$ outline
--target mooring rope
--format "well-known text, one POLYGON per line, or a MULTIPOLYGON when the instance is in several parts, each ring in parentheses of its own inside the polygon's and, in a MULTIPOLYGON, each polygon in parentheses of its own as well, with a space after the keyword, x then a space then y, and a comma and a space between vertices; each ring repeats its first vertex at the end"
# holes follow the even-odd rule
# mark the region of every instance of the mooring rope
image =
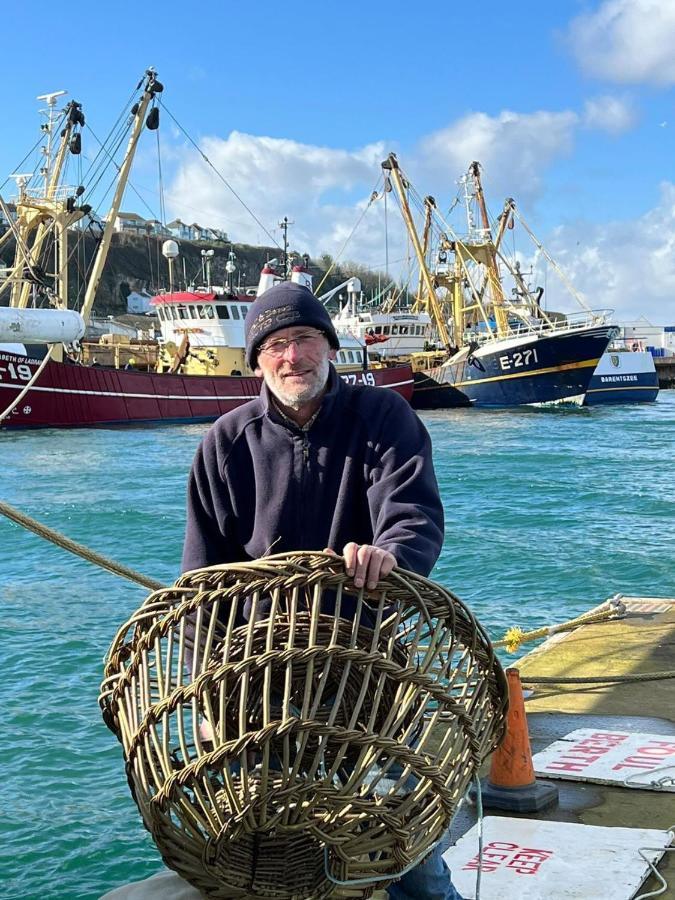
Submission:
POLYGON ((146 587, 151 590, 157 590, 166 586, 162 583, 144 575, 68 538, 64 535, 16 509, 7 503, 0 501, 0 512, 13 521, 43 538, 96 565, 112 573, 146 587))
MULTIPOLYGON (((16 523, 58 546, 112 573, 152 590, 163 589, 166 585, 72 540, 56 530, 51 528, 0 500, 0 513, 16 523)), ((537 676, 528 676, 523 673, 521 677, 524 684, 615 684, 669 679, 675 677, 675 669, 641 674, 589 677, 537 676)), ((616 595, 606 602, 608 609, 590 612, 560 625, 522 634, 522 640, 536 639, 530 635, 539 637, 587 624, 620 616, 626 611, 621 601, 621 595, 616 595)), ((497 647, 506 645, 505 640, 494 642, 493 646, 497 647)))
POLYGON ((606 684, 614 683, 618 684, 659 680, 666 680, 675 677, 675 670, 665 670, 665 671, 624 675, 590 676, 567 677, 559 676, 529 676, 525 673, 520 673, 523 684, 606 684))
POLYGON ((618 594, 606 601, 602 608, 593 610, 566 622, 556 625, 546 626, 527 632, 517 627, 513 627, 507 630, 503 639, 493 642, 495 648, 505 647, 508 653, 515 653, 523 643, 550 636, 554 634, 571 630, 581 625, 594 623, 622 617, 626 613, 626 608, 622 601, 622 594, 618 594))

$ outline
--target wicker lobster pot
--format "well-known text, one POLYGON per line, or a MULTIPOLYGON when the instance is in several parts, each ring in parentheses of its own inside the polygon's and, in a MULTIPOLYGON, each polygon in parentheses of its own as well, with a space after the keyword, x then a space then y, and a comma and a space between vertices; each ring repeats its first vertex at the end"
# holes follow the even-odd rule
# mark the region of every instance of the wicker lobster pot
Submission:
POLYGON ((357 590, 345 573, 342 560, 323 553, 275 555, 255 562, 213 567, 184 574, 173 587, 154 592, 118 633, 108 653, 100 700, 105 721, 123 745, 129 784, 144 821, 167 864, 210 898, 291 898, 368 897, 425 856, 442 835, 479 764, 502 738, 507 700, 505 677, 482 628, 458 598, 427 579, 399 570, 382 580, 375 591, 357 590))

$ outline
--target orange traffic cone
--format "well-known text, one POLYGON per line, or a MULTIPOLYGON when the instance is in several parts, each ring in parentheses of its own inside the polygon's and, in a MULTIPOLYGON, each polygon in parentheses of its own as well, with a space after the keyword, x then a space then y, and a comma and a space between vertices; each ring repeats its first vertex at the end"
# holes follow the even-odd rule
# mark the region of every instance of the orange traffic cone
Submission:
POLYGON ((488 807, 523 812, 538 811, 554 805, 558 800, 558 789, 554 784, 536 779, 535 777, 521 682, 518 668, 508 668, 506 673, 509 690, 509 705, 506 732, 502 742, 492 756, 490 773, 487 779, 481 780, 481 795, 483 805, 488 807))

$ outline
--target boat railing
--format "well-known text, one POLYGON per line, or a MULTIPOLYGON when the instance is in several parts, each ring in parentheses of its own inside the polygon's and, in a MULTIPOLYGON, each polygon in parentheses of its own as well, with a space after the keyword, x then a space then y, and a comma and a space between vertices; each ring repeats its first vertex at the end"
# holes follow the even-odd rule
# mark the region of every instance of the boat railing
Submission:
MULTIPOLYGON (((521 321, 510 322, 508 332, 503 336, 512 337, 543 336, 583 330, 589 328, 608 324, 614 311, 610 309, 600 309, 567 314, 559 319, 545 320, 533 318, 530 322, 521 321)), ((492 332, 483 331, 477 332, 471 330, 464 333, 464 344, 475 342, 480 345, 486 342, 494 340, 497 336, 496 330, 492 332)))
POLYGON ((604 325, 608 323, 613 313, 612 309, 601 309, 567 314, 562 318, 552 320, 534 319, 528 323, 523 321, 510 325, 509 332, 515 336, 534 334, 538 335, 582 330, 591 327, 604 325))
POLYGON ((601 325, 607 325, 612 316, 614 309, 592 309, 587 312, 568 313, 562 318, 550 321, 542 320, 528 324, 524 322, 512 329, 515 334, 549 334, 564 331, 579 331, 601 325))
POLYGON ((46 194, 44 188, 24 188, 24 196, 32 200, 42 201, 46 200, 59 202, 65 200, 70 197, 74 197, 76 193, 76 187, 71 185, 61 185, 50 188, 48 194, 46 194))

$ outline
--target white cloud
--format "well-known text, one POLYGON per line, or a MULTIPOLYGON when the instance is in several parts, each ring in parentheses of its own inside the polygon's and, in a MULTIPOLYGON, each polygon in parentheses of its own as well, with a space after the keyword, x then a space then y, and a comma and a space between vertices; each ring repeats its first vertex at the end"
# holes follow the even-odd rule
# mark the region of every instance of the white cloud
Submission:
POLYGON ((675 83, 675 55, 672 49, 675 43, 675 4, 668 0, 605 0, 596 11, 581 14, 571 21, 568 32, 568 39, 574 54, 583 70, 591 75, 621 83, 645 83, 667 85, 675 83))
MULTIPOLYGON (((385 247, 384 203, 367 203, 388 149, 382 141, 352 150, 319 147, 285 139, 255 136, 235 132, 225 139, 207 138, 201 147, 269 231, 286 215, 295 222, 290 231, 291 247, 316 257, 325 251, 336 257, 364 210, 368 211, 341 259, 384 269, 385 247)), ((570 153, 577 130, 583 126, 614 128, 627 121, 623 105, 593 100, 582 117, 574 112, 519 114, 506 111, 495 117, 475 113, 423 139, 416 149, 401 157, 402 166, 421 194, 427 188, 447 190, 447 198, 456 192, 452 179, 464 172, 473 158, 485 164, 486 194, 492 201, 514 193, 521 209, 538 196, 547 171, 557 159, 570 153)), ((618 319, 632 319, 642 314, 660 322, 675 320, 672 306, 675 295, 675 185, 665 183, 659 204, 636 222, 583 223, 558 229, 552 236, 538 235, 592 307, 615 307, 618 319)), ((170 215, 224 228, 235 241, 269 245, 269 239, 227 188, 193 150, 187 151, 169 193, 170 215)), ((393 195, 388 195, 388 251, 391 276, 405 281, 410 268, 411 251, 393 195)), ((551 308, 574 309, 574 304, 558 285, 550 267, 545 284, 551 308)))
MULTIPOLYGON (((227 138, 208 137, 201 142, 202 150, 264 226, 280 241, 280 233, 273 230, 285 214, 295 222, 290 232, 292 247, 315 256, 326 251, 336 256, 360 216, 380 175, 380 164, 389 149, 382 141, 352 150, 319 147, 290 140, 232 132, 227 138)), ((544 172, 555 158, 569 153, 580 118, 575 112, 518 114, 507 110, 494 118, 477 112, 427 137, 400 162, 420 192, 434 190, 451 199, 457 191, 456 180, 475 158, 483 164, 489 196, 502 198, 518 187, 519 198, 524 204, 539 194, 544 172)), ((170 216, 223 228, 237 241, 269 245, 270 240, 228 188, 194 151, 186 149, 166 199, 170 216)), ((384 204, 380 201, 369 209, 352 243, 346 248, 345 257, 382 267, 385 256, 384 204)), ((390 262, 407 254, 401 219, 391 196, 388 221, 390 262)), ((401 274, 392 264, 391 274, 401 274)))
MULTIPOLYGON (((665 181, 661 186, 660 202, 636 221, 620 221, 591 225, 583 222, 559 228, 547 243, 547 249, 592 308, 611 308, 615 310, 615 322, 633 320, 643 315, 658 325, 675 323, 675 184, 665 181)), ((570 310, 572 303, 549 267, 547 279, 547 294, 550 307, 570 310)))
MULTIPOLYGON (((358 198, 368 197, 379 175, 379 162, 384 156, 384 146, 377 144, 351 151, 314 146, 290 140, 232 132, 227 139, 208 137, 200 146, 217 171, 223 173, 232 187, 265 228, 279 241, 279 232, 273 230, 285 215, 294 221, 290 234, 292 245, 314 254, 326 250, 333 252, 344 240, 344 231, 356 222, 358 198)), ((219 177, 194 153, 188 152, 169 192, 172 211, 183 218, 199 215, 200 222, 224 228, 237 241, 264 244, 271 243, 263 229, 248 213, 219 177)))
POLYGON ((584 107, 583 122, 587 127, 605 131, 615 135, 626 131, 632 127, 636 120, 636 116, 629 102, 620 98, 609 96, 602 96, 587 100, 584 107))
POLYGON ((528 114, 504 111, 494 118, 483 113, 469 114, 451 125, 424 138, 421 142, 415 166, 424 176, 436 184, 445 183, 449 191, 453 186, 447 183, 453 174, 465 172, 470 162, 474 160, 481 162, 489 179, 490 192, 500 197, 512 193, 516 184, 523 202, 533 199, 539 192, 544 171, 553 160, 570 152, 579 118, 576 113, 569 111, 557 112, 539 111, 528 114))

